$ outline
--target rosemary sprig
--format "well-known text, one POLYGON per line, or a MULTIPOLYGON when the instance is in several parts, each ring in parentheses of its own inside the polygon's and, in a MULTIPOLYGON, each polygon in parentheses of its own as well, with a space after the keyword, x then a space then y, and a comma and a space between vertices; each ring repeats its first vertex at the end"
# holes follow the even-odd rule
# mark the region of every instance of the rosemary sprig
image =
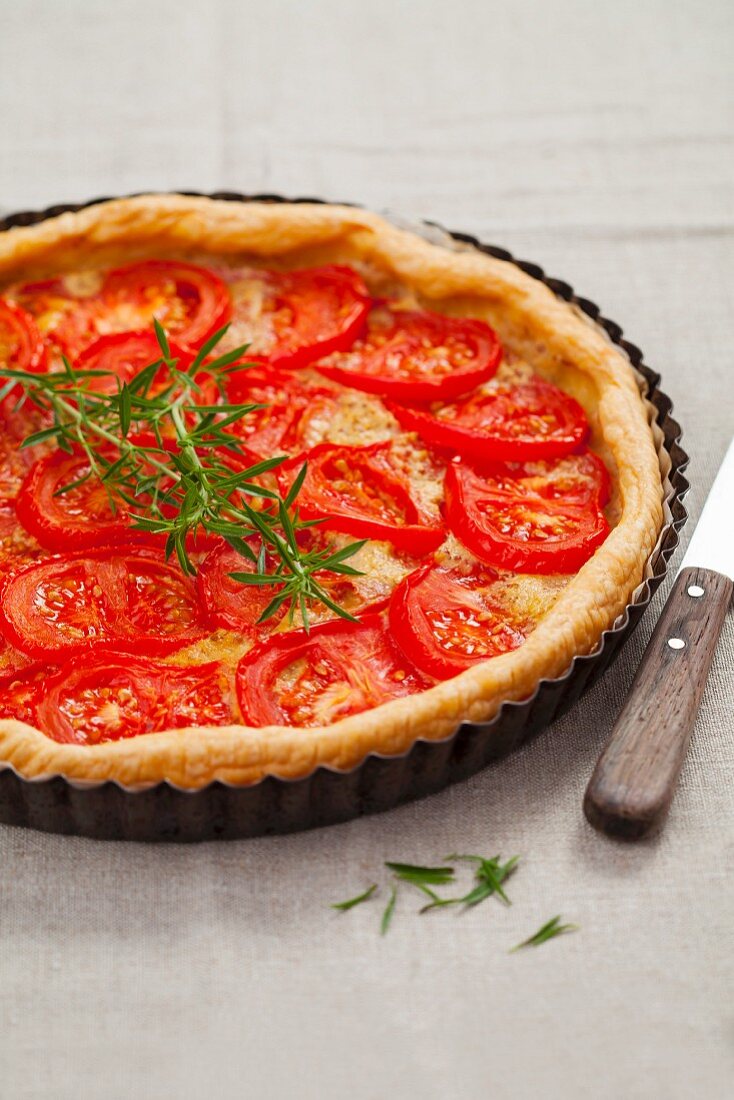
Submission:
POLYGON ((0 391, 0 401, 20 386, 19 406, 28 401, 51 416, 52 424, 32 434, 22 442, 24 447, 53 440, 66 453, 82 453, 88 462, 88 473, 57 491, 61 495, 94 476, 106 487, 113 510, 126 506, 131 509, 133 527, 165 537, 165 557, 176 555, 183 571, 191 576, 196 571, 188 548, 199 533, 218 534, 255 567, 252 571, 231 574, 240 583, 273 588, 274 594, 259 620, 264 622, 286 604, 292 621, 297 611, 308 630, 310 603, 318 601, 343 618, 354 618, 329 597, 317 576, 325 570, 345 575, 359 575, 347 562, 365 543, 361 540, 336 551, 302 548, 297 535, 314 523, 300 520, 296 500, 306 474, 305 464, 285 498, 257 481, 288 457, 276 455, 239 470, 225 459, 244 455, 242 445, 229 429, 263 404, 225 402, 227 374, 242 369, 246 345, 206 362, 228 329, 226 325, 206 341, 188 368, 181 369, 160 323, 153 321, 161 356, 126 381, 110 392, 94 388, 95 380, 110 377, 112 372, 76 369, 65 356, 60 370, 44 374, 6 368, 0 370, 7 383, 0 391), (204 403, 203 372, 217 390, 215 404, 204 403))
POLYGON ((529 946, 538 946, 557 936, 579 930, 579 926, 571 923, 561 924, 561 916, 557 915, 544 924, 537 932, 511 949, 512 953, 529 946))

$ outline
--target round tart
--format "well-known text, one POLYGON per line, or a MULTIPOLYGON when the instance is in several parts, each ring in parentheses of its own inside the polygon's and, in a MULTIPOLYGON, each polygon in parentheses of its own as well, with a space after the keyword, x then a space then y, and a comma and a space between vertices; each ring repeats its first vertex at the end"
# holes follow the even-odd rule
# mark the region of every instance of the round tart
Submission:
POLYGON ((418 738, 445 738, 461 720, 488 720, 504 701, 529 697, 540 679, 561 675, 576 655, 591 652, 628 603, 662 528, 662 483, 646 408, 627 358, 575 309, 507 261, 432 244, 365 211, 319 204, 237 204, 184 196, 144 196, 100 204, 0 235, 0 365, 5 367, 0 454, 0 758, 28 779, 51 775, 139 788, 164 780, 194 790, 218 779, 244 786, 270 774, 297 779, 321 764, 348 770, 370 753, 401 754, 418 738), (241 471, 261 469, 264 491, 292 505, 299 554, 327 553, 343 565, 316 573, 323 597, 288 610, 277 583, 247 581, 275 568, 250 531, 246 547, 210 531, 195 534, 183 552, 197 574, 189 577, 163 540, 139 527, 153 481, 116 505, 82 453, 57 449, 47 414, 22 396, 19 378, 70 370, 87 379, 82 388, 117 395, 150 365, 149 393, 165 392, 169 380, 151 324, 165 329, 173 371, 192 369, 203 404, 221 407, 220 424, 235 404, 251 409, 224 427, 237 441, 227 453, 235 488, 241 471), (218 335, 216 355, 248 346, 229 366, 225 387, 210 392, 205 351, 218 335))

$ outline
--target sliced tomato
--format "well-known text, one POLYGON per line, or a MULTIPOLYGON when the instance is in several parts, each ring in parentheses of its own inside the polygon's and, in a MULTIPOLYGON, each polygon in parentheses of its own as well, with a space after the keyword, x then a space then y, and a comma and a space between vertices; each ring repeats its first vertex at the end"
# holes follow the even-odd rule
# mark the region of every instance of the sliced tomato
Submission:
POLYGON ((303 440, 300 424, 306 411, 331 392, 321 387, 301 383, 292 375, 264 367, 239 371, 234 374, 228 386, 228 398, 231 402, 262 405, 262 407, 246 414, 227 430, 247 445, 248 449, 264 458, 274 457, 279 454, 299 452, 303 450, 303 440))
POLYGON ((154 318, 182 344, 197 347, 229 320, 232 312, 230 293, 225 283, 212 271, 184 261, 150 260, 129 264, 108 272, 100 294, 106 310, 105 325, 99 332, 113 332, 137 330, 150 327, 154 318))
MULTIPOLYGON (((197 581, 200 599, 211 625, 251 635, 261 635, 265 629, 275 627, 285 618, 288 608, 284 606, 264 624, 258 625, 261 616, 280 588, 277 584, 264 586, 249 585, 233 579, 231 573, 253 573, 256 565, 224 542, 208 554, 199 568, 197 581)), ((354 616, 362 615, 368 609, 373 611, 387 603, 383 592, 376 593, 368 584, 362 584, 360 577, 351 577, 326 570, 315 572, 315 579, 334 602, 354 616)), ((308 544, 308 549, 327 549, 324 535, 317 526, 300 533, 299 542, 308 544)), ((311 609, 312 618, 333 617, 333 613, 321 606, 311 609)))
POLYGON ((0 637, 0 680, 7 676, 26 668, 31 664, 30 658, 26 655, 15 649, 6 642, 4 638, 0 637))
MULTIPOLYGON (((120 385, 131 381, 141 370, 161 359, 162 353, 155 335, 150 331, 115 333, 101 337, 88 346, 78 357, 75 366, 80 370, 106 371, 110 377, 89 378, 86 387, 93 392, 116 393, 120 385)), ((191 354, 169 340, 171 354, 179 360, 178 367, 185 371, 191 363, 191 354)), ((155 381, 163 387, 168 377, 165 367, 161 367, 155 381)), ((153 386, 153 394, 159 386, 153 386)))
POLYGON ((241 659, 237 672, 237 689, 243 719, 247 724, 258 727, 267 725, 308 726, 324 725, 371 708, 393 699, 425 690, 430 684, 407 660, 391 639, 380 615, 368 615, 358 624, 340 620, 313 628, 309 634, 300 630, 272 637, 256 645, 241 659))
POLYGON ((57 451, 35 463, 25 479, 16 503, 17 518, 25 529, 37 539, 41 546, 54 551, 62 551, 71 545, 77 550, 106 545, 135 536, 134 532, 127 531, 130 521, 128 504, 122 504, 114 511, 107 490, 99 478, 91 474, 88 460, 83 456, 57 451), (75 486, 60 495, 55 495, 68 484, 75 486))
POLYGON ((33 317, 18 305, 10 300, 0 298, 0 366, 9 367, 13 369, 40 372, 47 368, 47 352, 45 344, 33 317))
POLYGON ((298 496, 298 509, 305 519, 324 519, 325 526, 354 535, 383 540, 414 554, 423 554, 435 549, 445 538, 443 527, 424 522, 418 507, 411 496, 408 481, 390 462, 390 442, 361 447, 350 447, 324 443, 283 464, 276 471, 281 490, 285 494, 293 483, 303 464, 307 462, 308 472, 298 496))
MULTIPOLYGON (((114 507, 103 481, 91 472, 88 460, 83 454, 69 454, 57 450, 35 463, 23 482, 15 504, 18 519, 23 528, 38 541, 41 547, 53 551, 65 551, 71 544, 75 551, 124 543, 165 543, 165 535, 154 535, 133 525, 137 515, 146 513, 146 498, 140 496, 137 508, 119 497, 114 507)), ((233 469, 247 470, 260 460, 243 448, 239 454, 222 452, 222 460, 233 469)), ((219 543, 216 536, 200 531, 186 539, 189 549, 203 551, 219 543)), ((128 437, 141 448, 150 447, 157 450, 158 444, 153 434, 145 432, 128 437)), ((173 516, 177 510, 174 505, 159 501, 160 509, 164 516, 173 516)), ((176 448, 173 441, 163 440, 164 447, 172 452, 176 448)), ((161 481, 162 490, 173 481, 161 481)))
POLYGON ((343 413, 348 418, 350 430, 372 430, 383 409, 379 402, 363 402, 355 392, 343 388, 301 381, 296 375, 282 371, 255 370, 235 374, 228 392, 229 401, 238 402, 257 402, 267 407, 247 415, 231 429, 232 433, 247 441, 249 446, 265 458, 280 453, 297 455, 325 441, 335 419, 343 413))
POLYGON ((0 630, 12 646, 33 657, 84 651, 99 645, 116 646, 132 643, 139 654, 164 653, 193 642, 204 635, 203 617, 192 582, 175 567, 158 560, 154 554, 142 551, 126 553, 108 549, 84 554, 68 554, 33 564, 7 577, 3 585, 0 612, 0 630))
POLYGON ((521 572, 540 573, 571 573, 577 571, 605 539, 610 529, 597 501, 582 505, 568 502, 562 498, 552 499, 498 493, 493 485, 464 463, 449 463, 446 478, 446 514, 449 527, 465 546, 486 563, 521 572))
POLYGON ((13 719, 33 726, 37 726, 37 711, 47 678, 55 672, 56 668, 40 662, 36 662, 21 669, 15 669, 0 673, 0 719, 13 719))
POLYGON ((390 404, 390 409, 403 427, 416 432, 428 443, 479 461, 524 461, 561 457, 574 451, 588 435, 588 424, 584 411, 577 401, 554 385, 540 380, 511 386, 504 385, 476 392, 454 402, 447 403, 434 411, 390 404))
POLYGON ((450 678, 483 661, 514 649, 522 644, 527 634, 525 624, 493 593, 498 575, 493 569, 477 564, 466 570, 429 562, 411 574, 396 589, 390 602, 389 621, 393 636, 403 650, 422 672, 437 679, 450 678))
POLYGON ((15 509, 12 504, 0 504, 0 579, 11 572, 18 571, 44 555, 43 549, 34 537, 22 527, 16 515, 15 509))
POLYGON ((36 708, 36 717, 40 728, 49 736, 59 742, 89 744, 120 740, 173 728, 217 726, 226 725, 234 720, 234 695, 226 669, 219 661, 188 667, 178 667, 126 654, 102 654, 84 662, 69 662, 48 680, 36 708))
POLYGON ((502 357, 502 348, 496 333, 483 321, 447 316, 430 311, 404 310, 380 302, 370 311, 365 332, 349 350, 318 364, 318 370, 327 377, 360 390, 390 397, 397 401, 435 401, 456 397, 489 380, 497 370, 502 357))
MULTIPOLYGON (((247 634, 254 633, 261 615, 279 591, 279 586, 258 586, 245 584, 233 579, 230 573, 255 573, 255 565, 224 541, 207 555, 200 567, 197 578, 199 596, 211 625, 247 634)), ((268 623, 274 627, 287 611, 284 606, 268 623)))
POLYGON ((332 352, 348 348, 363 328, 371 303, 364 281, 356 272, 346 266, 328 265, 320 267, 284 272, 252 270, 234 286, 234 314, 229 340, 248 345, 253 354, 266 355, 273 365, 290 369, 304 366, 332 352))
POLYGON ((41 332, 57 350, 73 359, 104 330, 104 308, 98 294, 101 277, 93 277, 90 282, 91 288, 88 293, 78 293, 69 281, 61 277, 16 286, 9 292, 14 300, 33 316, 41 332))
POLYGON ((38 455, 28 449, 21 449, 20 445, 24 437, 35 429, 28 423, 13 416, 12 412, 0 410, 0 507, 5 507, 16 499, 23 481, 38 455))
POLYGON ((536 497, 552 500, 563 500, 568 503, 583 506, 593 504, 602 507, 609 501, 611 485, 608 471, 602 460, 591 451, 585 449, 562 458, 523 463, 491 464, 479 467, 488 491, 498 495, 508 494, 513 496, 536 497))

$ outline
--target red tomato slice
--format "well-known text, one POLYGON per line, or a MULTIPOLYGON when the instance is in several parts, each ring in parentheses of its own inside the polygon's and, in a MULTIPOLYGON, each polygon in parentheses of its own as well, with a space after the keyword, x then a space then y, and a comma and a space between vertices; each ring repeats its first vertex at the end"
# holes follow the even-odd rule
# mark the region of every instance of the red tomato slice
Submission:
POLYGON ((260 404, 262 408, 246 414, 228 430, 247 445, 248 449, 265 459, 281 454, 299 452, 304 448, 300 426, 303 416, 314 403, 332 392, 320 387, 302 384, 292 375, 268 369, 253 368, 233 374, 228 389, 228 399, 234 403, 260 404))
POLYGON ((71 545, 76 551, 136 538, 148 541, 142 532, 129 531, 130 509, 124 502, 114 512, 105 485, 95 476, 89 474, 89 465, 86 457, 58 451, 34 464, 24 482, 16 504, 17 517, 25 529, 37 539, 41 546, 54 551, 62 551, 71 545), (78 481, 84 477, 88 479, 61 495, 55 495, 59 489, 78 481))
POLYGON ((128 553, 107 549, 82 555, 69 554, 31 565, 7 578, 3 584, 0 612, 0 630, 12 646, 33 657, 84 651, 99 645, 134 645, 136 652, 144 654, 164 653, 194 642, 204 634, 202 616, 193 585, 179 570, 142 551, 128 553))
POLYGON ((30 533, 26 532, 17 519, 15 509, 12 504, 0 504, 0 577, 21 569, 32 562, 43 556, 43 550, 36 540, 30 533))
MULTIPOLYGON (((119 385, 128 382, 147 366, 162 358, 162 353, 155 335, 149 331, 115 333, 101 337, 88 346, 78 357, 75 366, 80 370, 106 371, 111 376, 87 379, 87 388, 93 392, 106 393, 116 393, 119 385)), ((191 362, 190 354, 174 343, 169 341, 172 356, 178 358, 180 370, 186 370, 191 362)), ((164 385, 168 376, 164 366, 155 378, 160 380, 160 386, 153 386, 152 393, 164 385)))
POLYGON ((492 484, 465 464, 452 463, 448 466, 445 485, 447 522, 451 530, 479 559, 489 564, 520 572, 547 574, 576 572, 604 540, 609 531, 607 522, 596 501, 585 506, 563 500, 498 494, 492 484))
POLYGON ((335 351, 348 348, 362 329, 370 306, 369 294, 362 278, 350 268, 336 265, 285 272, 254 270, 247 274, 244 294, 236 294, 231 339, 248 344, 253 353, 266 355, 274 367, 299 368, 335 351))
POLYGON ((481 467, 481 473, 488 490, 495 495, 529 496, 552 500, 561 499, 570 504, 585 506, 593 504, 602 507, 608 502, 611 488, 609 474, 602 460, 591 451, 583 450, 578 453, 569 455, 564 458, 523 463, 494 464, 481 467))
POLYGON ((426 525, 410 493, 408 483, 392 465, 389 458, 390 442, 361 447, 350 447, 323 443, 278 467, 276 473, 283 495, 288 491, 305 461, 308 465, 308 472, 298 497, 298 508, 305 519, 324 519, 325 526, 354 535, 388 541, 395 546, 415 554, 423 554, 435 549, 445 538, 443 527, 426 525))
MULTIPOLYGON (((231 578, 231 573, 250 573, 255 571, 255 565, 227 544, 223 542, 210 552, 200 566, 197 579, 200 600, 212 625, 252 636, 261 635, 265 629, 277 626, 289 610, 285 605, 263 625, 257 626, 260 617, 279 590, 279 585, 261 587, 242 583, 231 578)), ((374 610, 386 603, 384 596, 367 596, 359 584, 359 579, 328 571, 320 571, 315 574, 315 578, 331 599, 354 616, 358 616, 368 609, 374 610)), ((299 542, 308 540, 311 549, 315 547, 319 528, 304 532, 299 542)), ((324 611, 324 607, 313 609, 312 614, 319 615, 324 611)))
POLYGON ((40 372, 47 369, 47 354, 45 344, 33 317, 14 302, 0 298, 0 366, 6 366, 14 369, 40 372))
POLYGON ((232 312, 230 293, 225 283, 213 272, 197 265, 180 261, 150 260, 130 264, 107 273, 100 295, 106 311, 104 328, 100 327, 100 333, 137 330, 149 327, 155 317, 181 344, 197 347, 229 320, 232 312))
POLYGON ((492 569, 475 564, 470 571, 429 563, 409 575, 396 589, 390 602, 389 621, 393 637, 416 666, 424 673, 437 679, 447 679, 485 660, 517 648, 525 639, 527 631, 510 609, 504 606, 491 594, 498 575, 492 569))
POLYGON ((173 728, 226 725, 235 720, 233 691, 225 667, 218 662, 190 667, 178 667, 123 654, 104 654, 83 662, 69 662, 46 683, 36 714, 39 727, 50 737, 59 742, 87 744, 121 740, 173 728))
POLYGON ((16 418, 10 411, 6 412, 0 409, 0 508, 8 506, 17 497, 24 479, 38 455, 29 449, 21 449, 20 445, 24 437, 36 429, 23 418, 16 418))
POLYGON ((237 689, 243 719, 247 724, 258 727, 267 725, 312 726, 324 725, 371 708, 393 699, 425 690, 430 684, 406 659, 392 641, 379 615, 369 615, 358 624, 340 621, 313 628, 309 634, 300 630, 272 637, 256 645, 241 659, 237 672, 237 689))
POLYGON ((12 289, 11 297, 33 316, 41 332, 59 351, 73 359, 104 330, 100 326, 104 313, 103 306, 96 292, 86 295, 77 294, 63 277, 20 285, 12 289))
POLYGON ((403 310, 379 303, 369 314, 366 333, 345 353, 333 356, 316 368, 325 376, 357 389, 402 401, 431 401, 455 397, 476 387, 493 376, 502 358, 502 348, 496 333, 482 321, 451 317, 428 311, 403 310))
POLYGON ((37 662, 19 670, 13 670, 0 674, 0 719, 14 719, 32 726, 37 726, 37 711, 46 679, 56 671, 55 667, 37 662))
MULTIPOLYGON (((277 586, 262 587, 244 584, 233 579, 230 574, 234 572, 245 573, 255 572, 255 565, 223 541, 207 555, 200 567, 197 578, 199 598, 212 626, 233 630, 243 634, 254 634, 260 617, 279 590, 277 586)), ((283 617, 287 610, 284 606, 267 624, 274 627, 283 617)))
POLYGON ((31 663, 29 658, 24 654, 16 650, 7 643, 4 638, 0 637, 0 682, 6 677, 28 667, 31 663))
POLYGON ((429 444, 450 450, 477 461, 498 461, 509 462, 561 457, 574 451, 585 439, 588 433, 588 423, 582 407, 570 396, 551 384, 540 380, 513 386, 502 386, 472 394, 455 402, 445 404, 434 412, 424 409, 402 407, 391 403, 389 407, 403 428, 415 431, 429 444))

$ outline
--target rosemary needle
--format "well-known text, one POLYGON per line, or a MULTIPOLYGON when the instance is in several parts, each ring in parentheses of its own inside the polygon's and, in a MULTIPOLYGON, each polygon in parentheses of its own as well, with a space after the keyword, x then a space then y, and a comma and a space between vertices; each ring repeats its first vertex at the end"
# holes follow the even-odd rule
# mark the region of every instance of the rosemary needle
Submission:
POLYGON ((571 923, 561 924, 561 917, 558 915, 548 921, 535 933, 527 939, 516 945, 510 949, 510 954, 523 948, 531 946, 538 946, 557 936, 579 930, 579 926, 571 923))
POLYGON ((372 884, 369 888, 362 893, 350 899, 337 903, 332 903, 331 908, 341 911, 347 911, 368 900, 374 895, 378 888, 377 884, 372 884))
POLYGON ((390 926, 395 908, 397 897, 397 887, 392 887, 390 898, 384 911, 382 916, 380 928, 382 936, 386 934, 390 926))

